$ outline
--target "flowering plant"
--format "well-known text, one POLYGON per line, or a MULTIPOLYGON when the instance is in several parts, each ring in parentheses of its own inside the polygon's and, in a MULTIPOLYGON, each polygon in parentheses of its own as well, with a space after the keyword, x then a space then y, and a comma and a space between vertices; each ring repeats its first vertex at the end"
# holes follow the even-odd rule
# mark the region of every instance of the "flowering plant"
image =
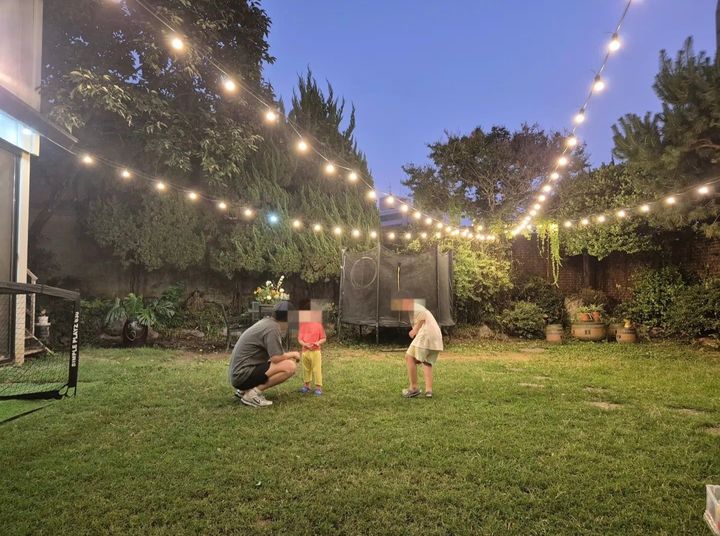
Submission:
POLYGON ((268 280, 264 286, 255 288, 254 295, 255 300, 261 303, 268 304, 273 303, 278 301, 289 300, 290 297, 282 286, 285 276, 281 276, 276 284, 268 280))

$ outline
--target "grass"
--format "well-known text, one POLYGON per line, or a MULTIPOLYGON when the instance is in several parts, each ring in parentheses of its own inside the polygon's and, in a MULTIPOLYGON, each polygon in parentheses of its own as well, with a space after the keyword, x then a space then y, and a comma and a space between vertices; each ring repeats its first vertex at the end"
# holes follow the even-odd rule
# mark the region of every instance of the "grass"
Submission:
POLYGON ((399 398, 405 380, 401 353, 382 353, 373 348, 329 347, 324 354, 325 394, 322 399, 298 394, 298 377, 270 393, 275 404, 267 410, 247 409, 234 400, 226 379, 226 357, 194 356, 177 351, 141 350, 85 350, 81 355, 81 383, 77 396, 0 427, 0 459, 5 460, 0 481, 0 514, 4 534, 52 534, 69 531, 78 534, 306 534, 695 535, 708 533, 702 521, 706 483, 720 483, 720 384, 720 356, 673 344, 626 346, 603 344, 575 344, 545 349, 542 344, 457 344, 439 359, 434 400, 399 398))

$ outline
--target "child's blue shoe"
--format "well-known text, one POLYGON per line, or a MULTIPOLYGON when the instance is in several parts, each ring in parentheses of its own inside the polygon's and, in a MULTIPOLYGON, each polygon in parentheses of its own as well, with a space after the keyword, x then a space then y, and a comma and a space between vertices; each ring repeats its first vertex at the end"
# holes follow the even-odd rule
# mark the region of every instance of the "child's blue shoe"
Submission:
POLYGON ((322 388, 319 388, 319 387, 314 390, 314 395, 316 396, 320 396, 324 393, 323 392, 322 388))
POLYGON ((311 390, 309 387, 305 386, 304 386, 300 388, 299 391, 302 394, 308 394, 311 390))

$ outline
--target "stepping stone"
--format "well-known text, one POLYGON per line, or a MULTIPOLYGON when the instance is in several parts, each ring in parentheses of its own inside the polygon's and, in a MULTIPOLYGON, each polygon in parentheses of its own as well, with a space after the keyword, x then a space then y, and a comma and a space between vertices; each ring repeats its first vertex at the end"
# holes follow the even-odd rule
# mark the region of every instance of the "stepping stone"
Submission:
POLYGON ((544 388, 545 386, 546 385, 531 383, 519 383, 518 385, 525 387, 540 388, 544 388))
POLYGON ((600 409, 607 411, 619 409, 624 405, 620 404, 605 402, 601 402, 595 401, 597 402, 588 402, 588 404, 600 409))

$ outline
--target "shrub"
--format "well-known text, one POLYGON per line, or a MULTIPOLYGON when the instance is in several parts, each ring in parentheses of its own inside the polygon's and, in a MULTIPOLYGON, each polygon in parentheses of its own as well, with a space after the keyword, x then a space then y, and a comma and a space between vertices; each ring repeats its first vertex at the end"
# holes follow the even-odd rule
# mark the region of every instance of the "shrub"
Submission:
POLYGON ((537 304, 525 301, 520 301, 515 303, 512 308, 504 310, 499 318, 499 322, 504 332, 510 335, 528 339, 541 337, 544 331, 545 323, 543 311, 537 304))
POLYGON ((533 277, 527 281, 521 290, 518 297, 522 301, 526 301, 534 303, 541 308, 548 323, 562 323, 565 317, 564 297, 558 288, 539 277, 533 277))
POLYGON ((675 267, 666 267, 659 270, 645 270, 634 275, 632 279, 632 300, 627 303, 627 313, 634 322, 642 324, 648 327, 666 328, 666 317, 668 310, 673 303, 677 295, 687 287, 680 271, 675 267))
POLYGON ((578 292, 577 296, 584 306, 598 306, 604 309, 608 306, 609 302, 607 294, 603 291, 590 288, 584 288, 578 292))
POLYGON ((674 297, 673 303, 669 306, 665 316, 666 327, 668 334, 685 339, 690 339, 704 336, 720 334, 720 279, 711 279, 699 284, 690 286, 679 290, 674 297))

